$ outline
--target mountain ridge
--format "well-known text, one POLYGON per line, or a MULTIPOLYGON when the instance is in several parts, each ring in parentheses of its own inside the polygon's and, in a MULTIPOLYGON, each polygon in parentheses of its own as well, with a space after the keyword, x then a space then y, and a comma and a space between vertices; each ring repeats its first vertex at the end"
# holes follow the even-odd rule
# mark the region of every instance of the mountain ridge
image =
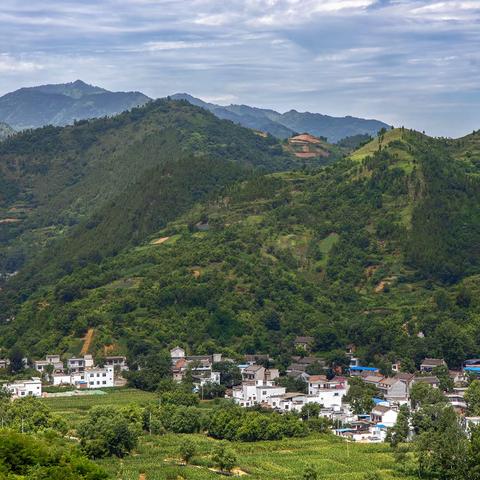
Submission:
POLYGON ((386 123, 376 120, 359 118, 351 116, 337 117, 316 113, 306 112, 298 112, 295 108, 281 114, 271 109, 263 109, 246 105, 238 105, 234 104, 223 106, 207 102, 186 93, 177 93, 170 97, 176 99, 183 99, 209 110, 221 118, 226 118, 251 128, 265 131, 281 139, 300 133, 307 133, 317 136, 326 137, 329 142, 334 143, 348 137, 361 134, 367 134, 374 136, 383 128, 391 128, 386 123))
POLYGON ((78 120, 116 115, 124 111, 145 104, 152 99, 139 92, 113 92, 87 84, 81 80, 77 81, 65 84, 51 84, 32 87, 25 87, 0 97, 0 120, 7 123, 17 130, 42 127, 46 125, 62 126, 72 124, 78 120))

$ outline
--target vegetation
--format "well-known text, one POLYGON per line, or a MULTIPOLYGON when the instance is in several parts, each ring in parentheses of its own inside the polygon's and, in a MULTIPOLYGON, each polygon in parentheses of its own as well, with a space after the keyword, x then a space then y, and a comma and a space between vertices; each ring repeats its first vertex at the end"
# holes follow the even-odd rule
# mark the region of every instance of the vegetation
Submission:
POLYGON ((19 479, 32 480, 105 480, 111 477, 104 470, 83 457, 74 449, 68 446, 58 438, 53 435, 43 436, 24 435, 7 430, 0 430, 0 479, 5 480, 15 480, 19 479))
MULTIPOLYGON (((88 328, 95 328, 93 351, 102 356, 104 345, 112 345, 128 355, 133 368, 129 381, 133 386, 153 390, 167 368, 167 349, 178 343, 197 353, 222 352, 229 355, 262 352, 272 355, 281 369, 288 364, 295 335, 311 335, 315 338, 314 353, 339 366, 345 365, 344 346, 355 343, 362 361, 379 366, 387 373, 392 360, 399 360, 406 369, 414 368, 426 355, 444 357, 450 368, 460 367, 463 360, 476 354, 475 338, 480 336, 478 323, 480 283, 478 244, 477 186, 473 166, 456 158, 455 144, 401 129, 384 133, 381 150, 378 139, 364 147, 370 153, 361 159, 341 161, 317 172, 294 172, 252 177, 230 185, 190 209, 150 236, 143 232, 144 243, 121 250, 117 255, 73 261, 49 278, 48 268, 35 268, 46 279, 42 287, 27 295, 22 274, 7 282, 2 299, 12 306, 16 320, 0 329, 0 342, 9 349, 16 343, 31 355, 38 356, 53 350, 78 354, 78 344, 88 328), (37 325, 42 324, 42 336, 37 336, 37 325), (135 364, 143 369, 136 373, 135 364)), ((123 227, 107 228, 126 216, 119 212, 127 209, 118 202, 118 213, 105 214, 103 221, 72 240, 61 242, 55 256, 61 259, 63 247, 71 259, 87 244, 91 249, 120 232, 123 227)), ((170 109, 182 115, 194 107, 160 102, 147 107, 153 111, 170 109)), ((262 139, 265 155, 274 144, 262 139)), ((164 208, 153 202, 152 212, 164 208)))

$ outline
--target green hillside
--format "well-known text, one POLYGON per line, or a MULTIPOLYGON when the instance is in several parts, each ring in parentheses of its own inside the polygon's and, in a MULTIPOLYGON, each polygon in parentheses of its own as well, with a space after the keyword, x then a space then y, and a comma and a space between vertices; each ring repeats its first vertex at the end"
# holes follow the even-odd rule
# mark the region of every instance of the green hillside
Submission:
MULTIPOLYGON (((316 171, 295 171, 253 175, 223 187, 217 193, 193 199, 194 206, 172 212, 154 234, 140 228, 134 245, 111 256, 75 259, 74 251, 82 248, 82 240, 101 247, 105 238, 121 230, 118 218, 131 218, 132 212, 113 201, 89 234, 80 230, 78 238, 57 244, 60 259, 68 251, 75 260, 63 266, 61 281, 40 262, 35 270, 45 269, 42 285, 29 295, 17 296, 28 282, 21 274, 7 283, 2 300, 15 310, 16 319, 0 329, 0 344, 10 348, 15 342, 36 356, 55 349, 75 353, 87 328, 95 328, 94 349, 113 344, 136 362, 178 342, 199 353, 220 349, 229 353, 269 352, 285 363, 292 350, 292 338, 298 334, 315 336, 315 351, 330 358, 351 341, 359 346, 359 353, 365 361, 383 365, 397 358, 407 365, 426 356, 442 356, 455 368, 468 356, 477 355, 480 278, 480 227, 478 165, 474 158, 464 162, 465 139, 456 141, 430 138, 413 131, 395 130, 344 160, 316 171)), ((146 191, 151 197, 140 196, 139 204, 148 198, 160 209, 165 197, 153 194, 162 175, 141 180, 135 191, 146 191)), ((478 134, 467 140, 471 146, 478 142, 478 134)), ((133 215, 140 222, 149 215, 133 215)), ((172 190, 181 191, 183 183, 172 190)))
POLYGON ((24 132, 2 143, 0 148, 0 241, 2 245, 0 267, 4 271, 16 270, 53 239, 66 236, 73 230, 74 241, 83 245, 82 251, 76 252, 75 256, 95 256, 97 250, 110 253, 123 247, 128 243, 141 241, 144 234, 159 228, 213 189, 237 178, 243 178, 254 170, 271 171, 289 169, 300 162, 283 151, 281 146, 273 137, 263 137, 227 121, 221 121, 207 111, 184 102, 160 100, 112 118, 78 122, 70 127, 48 127, 24 132), (103 241, 101 248, 95 248, 88 238, 94 224, 97 230, 103 241), (198 164, 208 178, 194 173, 198 164), (124 209, 129 210, 128 224, 123 216, 124 209), (172 192, 171 184, 179 186, 178 192, 172 192), (181 193, 189 181, 191 188, 181 193), (184 184, 183 175, 191 177, 184 184))

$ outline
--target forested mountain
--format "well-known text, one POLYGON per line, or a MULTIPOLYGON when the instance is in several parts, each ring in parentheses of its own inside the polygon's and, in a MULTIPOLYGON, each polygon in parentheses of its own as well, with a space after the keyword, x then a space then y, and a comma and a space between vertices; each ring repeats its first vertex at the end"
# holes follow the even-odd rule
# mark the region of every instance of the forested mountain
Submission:
POLYGON ((349 116, 345 117, 334 117, 317 113, 289 111, 282 114, 273 110, 257 108, 244 105, 234 105, 224 106, 208 103, 184 93, 179 93, 172 96, 172 98, 186 100, 193 104, 209 110, 220 118, 228 119, 247 127, 267 132, 281 139, 289 137, 296 133, 307 133, 317 136, 325 137, 329 142, 334 143, 346 137, 365 134, 374 136, 383 128, 389 128, 386 123, 376 120, 368 120, 349 116))
POLYGON ((89 85, 79 80, 72 83, 53 85, 47 85, 20 89, 0 97, 0 120, 7 123, 17 130, 41 127, 47 125, 53 125, 57 126, 71 124, 76 120, 114 115, 146 103, 151 99, 139 92, 113 92, 89 85))
MULTIPOLYGON (((286 152, 274 137, 260 135, 229 122, 220 120, 210 113, 186 102, 159 100, 115 117, 80 122, 68 127, 46 127, 21 133, 0 144, 0 240, 3 245, 0 262, 3 272, 17 270, 31 253, 54 238, 67 236, 74 250, 65 255, 64 261, 82 257, 89 258, 114 252, 129 244, 141 242, 145 235, 159 228, 215 189, 234 180, 247 177, 256 169, 269 172, 300 166, 300 160, 286 152)), ((312 162, 325 163, 324 157, 312 162)))
MULTIPOLYGON (((95 329, 94 347, 100 354, 106 344, 136 360, 179 343, 198 353, 220 350, 229 354, 267 352, 287 361, 295 335, 313 335, 315 353, 334 359, 347 343, 355 343, 362 360, 385 366, 395 359, 407 365, 426 356, 443 356, 451 367, 458 367, 467 356, 478 355, 480 302, 480 183, 480 132, 458 140, 435 139, 402 128, 383 133, 348 157, 324 168, 297 168, 285 160, 275 143, 226 122, 214 121, 212 116, 185 103, 159 102, 146 109, 166 108, 194 113, 195 118, 209 119, 209 133, 213 124, 253 143, 256 149, 227 166, 218 182, 210 180, 208 173, 225 166, 223 145, 203 141, 211 147, 209 157, 186 157, 136 177, 120 197, 112 197, 68 235, 58 237, 49 250, 5 283, 1 298, 4 324, 0 327, 0 344, 8 349, 16 343, 34 356, 58 350, 76 353, 87 328, 95 329), (283 172, 245 171, 240 165, 252 158, 269 170, 291 169, 283 172), (124 240, 112 250, 107 247, 118 233, 124 240), (203 194, 195 195, 191 190, 201 182, 203 194), (179 193, 169 205, 169 195, 179 193)), ((74 129, 63 129, 60 135, 71 135, 74 129)), ((3 163, 11 157, 3 149, 3 163)), ((182 144, 194 135, 190 129, 182 144)), ((235 155, 245 155, 244 146, 235 155)))
POLYGON ((15 133, 15 132, 10 126, 5 123, 0 122, 0 141, 4 140, 5 139, 11 135, 15 133))

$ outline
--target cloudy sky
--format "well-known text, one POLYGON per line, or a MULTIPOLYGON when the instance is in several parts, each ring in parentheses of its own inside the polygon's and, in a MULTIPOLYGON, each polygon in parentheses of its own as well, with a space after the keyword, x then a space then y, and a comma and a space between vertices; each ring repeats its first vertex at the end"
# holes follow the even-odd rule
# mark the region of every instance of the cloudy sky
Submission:
POLYGON ((72 81, 78 79, 114 90, 139 90, 155 98, 177 92, 187 92, 216 103, 243 103, 285 111, 292 108, 342 116, 347 114, 383 120, 393 124, 413 127, 434 135, 458 136, 480 128, 480 0, 452 1, 401 0, 0 0, 0 94, 25 86, 72 81))

